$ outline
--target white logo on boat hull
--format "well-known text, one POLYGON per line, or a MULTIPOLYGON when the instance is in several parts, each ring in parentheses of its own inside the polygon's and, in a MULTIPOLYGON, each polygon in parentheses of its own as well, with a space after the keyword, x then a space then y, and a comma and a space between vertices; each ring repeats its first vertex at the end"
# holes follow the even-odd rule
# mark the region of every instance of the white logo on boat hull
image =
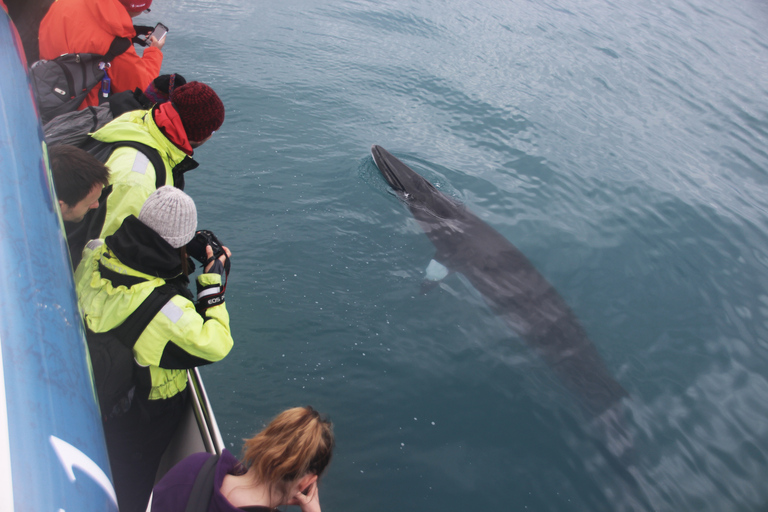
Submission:
POLYGON ((54 436, 50 436, 50 441, 71 482, 75 482, 76 478, 73 469, 76 467, 93 479, 109 496, 117 508, 117 501, 115 492, 112 484, 109 478, 99 466, 85 454, 75 447, 68 443, 54 436))

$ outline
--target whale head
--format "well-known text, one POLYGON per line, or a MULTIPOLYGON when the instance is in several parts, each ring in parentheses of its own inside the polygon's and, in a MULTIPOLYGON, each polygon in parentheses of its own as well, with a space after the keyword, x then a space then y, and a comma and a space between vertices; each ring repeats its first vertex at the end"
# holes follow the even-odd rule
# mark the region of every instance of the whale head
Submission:
POLYGON ((464 206, 457 201, 445 195, 438 190, 428 181, 382 147, 377 145, 372 145, 371 152, 374 162, 384 178, 390 186, 405 203, 412 209, 421 210, 442 219, 454 217, 456 213, 464 210, 464 206))

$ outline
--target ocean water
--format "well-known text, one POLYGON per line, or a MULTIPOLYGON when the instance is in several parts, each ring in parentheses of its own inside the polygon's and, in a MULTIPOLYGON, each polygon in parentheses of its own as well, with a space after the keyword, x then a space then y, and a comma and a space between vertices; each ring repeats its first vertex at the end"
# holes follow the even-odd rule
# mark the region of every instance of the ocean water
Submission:
POLYGON ((750 511, 768 508, 768 4, 761 0, 450 1, 159 0, 137 22, 169 25, 163 70, 211 84, 226 103, 226 124, 195 154, 202 166, 187 176, 187 190, 197 201, 201 227, 212 229, 234 253, 227 299, 236 345, 227 359, 202 370, 226 444, 232 451, 285 407, 311 404, 334 420, 338 449, 320 488, 323 510, 750 511), (621 403, 621 416, 631 447, 621 454, 594 430, 594 422, 536 353, 486 306, 481 296, 457 274, 424 296, 419 288, 434 249, 405 206, 389 190, 370 158, 371 144, 383 146, 495 228, 524 253, 574 310, 610 371, 630 395, 621 403))

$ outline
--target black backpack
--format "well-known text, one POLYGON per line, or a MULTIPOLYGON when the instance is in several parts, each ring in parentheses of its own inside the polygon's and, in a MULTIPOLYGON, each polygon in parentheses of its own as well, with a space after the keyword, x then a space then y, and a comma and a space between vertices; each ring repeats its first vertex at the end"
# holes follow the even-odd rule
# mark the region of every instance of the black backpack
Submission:
POLYGON ((137 110, 147 110, 153 107, 153 102, 137 87, 134 91, 124 91, 113 94, 103 103, 97 106, 89 106, 82 110, 65 113, 57 116, 43 125, 45 140, 48 146, 61 145, 73 145, 82 148, 88 141, 89 135, 126 112, 137 110))
POLYGON ((88 106, 83 110, 68 112, 57 116, 43 126, 45 140, 48 146, 65 145, 82 146, 88 139, 89 135, 113 120, 115 116, 107 103, 96 106, 88 106))
POLYGON ((101 413, 104 420, 121 416, 129 409, 133 399, 137 393, 147 394, 151 386, 151 379, 148 368, 139 366, 135 361, 132 348, 146 327, 163 307, 175 294, 170 285, 164 285, 153 290, 147 298, 122 324, 109 331, 102 333, 96 333, 86 327, 86 336, 101 413))
MULTIPOLYGON (((32 64, 29 71, 30 80, 42 121, 46 123, 58 115, 76 110, 93 88, 100 84, 106 73, 102 67, 108 67, 112 60, 129 49, 133 44, 131 39, 116 37, 112 42, 108 51, 105 55, 89 53, 77 53, 65 54, 50 60, 40 60, 32 64)), ((100 96, 100 102, 104 100, 109 96, 108 91, 104 97, 100 96)))

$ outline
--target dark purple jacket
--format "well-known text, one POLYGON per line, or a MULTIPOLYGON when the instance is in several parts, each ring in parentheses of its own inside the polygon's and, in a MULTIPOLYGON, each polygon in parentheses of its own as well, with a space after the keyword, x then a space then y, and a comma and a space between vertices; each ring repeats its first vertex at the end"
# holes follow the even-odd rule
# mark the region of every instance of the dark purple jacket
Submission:
MULTIPOLYGON (((174 466, 154 487, 151 512, 184 512, 195 480, 204 463, 211 455, 207 453, 197 453, 189 456, 174 466)), ((269 512, 275 510, 265 507, 249 507, 245 509, 234 507, 220 492, 224 477, 228 474, 239 475, 246 471, 229 451, 224 450, 216 466, 214 485, 214 492, 207 512, 241 512, 245 510, 263 512, 269 512)))

